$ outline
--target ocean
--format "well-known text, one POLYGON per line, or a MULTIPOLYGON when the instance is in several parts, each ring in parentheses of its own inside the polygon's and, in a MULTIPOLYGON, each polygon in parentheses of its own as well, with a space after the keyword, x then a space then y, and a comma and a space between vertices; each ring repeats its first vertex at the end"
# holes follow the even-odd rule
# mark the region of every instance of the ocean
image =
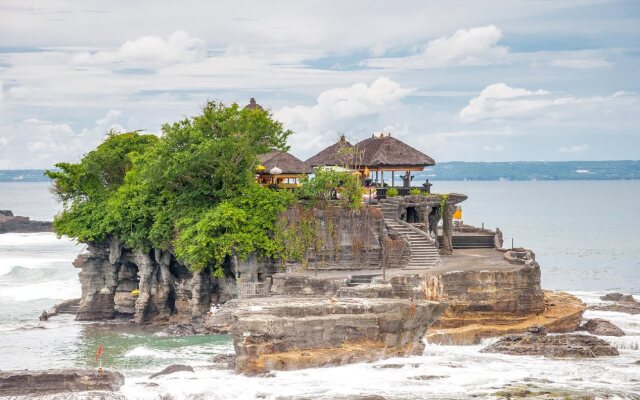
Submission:
MULTIPOLYGON (((55 317, 46 323, 38 321, 39 314, 61 300, 79 297, 80 287, 76 270, 70 263, 85 247, 66 238, 58 238, 52 233, 0 234, 0 370, 69 367, 95 368, 95 350, 101 341, 105 347, 103 366, 125 373, 126 383, 120 395, 128 399, 278 399, 309 398, 332 399, 340 396, 379 395, 387 399, 462 398, 486 397, 509 385, 524 384, 625 398, 640 398, 640 366, 632 363, 640 359, 640 316, 600 311, 586 311, 585 318, 601 317, 610 320, 625 330, 628 336, 606 339, 619 349, 621 356, 594 360, 551 360, 538 357, 518 357, 478 352, 486 343, 475 346, 443 346, 428 344, 424 355, 337 367, 275 373, 269 377, 247 377, 211 367, 213 355, 234 351, 229 338, 223 335, 171 338, 159 336, 152 330, 131 326, 77 322, 70 316, 55 317), (193 365, 195 373, 180 372, 150 381, 147 376, 175 363, 193 365), (383 368, 387 364, 395 364, 395 368, 383 368)), ((456 192, 469 194, 469 199, 462 204, 464 222, 490 228, 499 227, 505 233, 505 245, 534 249, 542 269, 543 288, 570 291, 589 303, 598 302, 601 294, 612 290, 640 296, 640 181, 575 181, 457 182, 434 182, 433 191, 440 193, 456 192)), ((49 221, 60 208, 50 193, 48 183, 0 183, 0 209, 11 209, 16 214, 49 221)), ((81 395, 67 395, 67 399, 81 399, 81 395)))

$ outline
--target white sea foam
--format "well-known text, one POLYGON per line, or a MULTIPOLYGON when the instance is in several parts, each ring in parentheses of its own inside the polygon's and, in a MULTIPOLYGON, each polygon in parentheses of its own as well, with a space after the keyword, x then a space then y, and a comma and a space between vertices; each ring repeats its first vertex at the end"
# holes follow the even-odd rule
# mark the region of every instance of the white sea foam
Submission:
POLYGON ((170 359, 175 356, 169 351, 161 351, 153 349, 143 346, 138 346, 133 349, 125 353, 124 356, 128 358, 139 357, 153 358, 162 359, 170 359))
POLYGON ((60 280, 8 287, 3 287, 0 293, 0 297, 5 297, 17 302, 23 302, 41 299, 58 299, 62 300, 76 298, 80 297, 81 293, 80 284, 76 278, 72 280, 60 280))

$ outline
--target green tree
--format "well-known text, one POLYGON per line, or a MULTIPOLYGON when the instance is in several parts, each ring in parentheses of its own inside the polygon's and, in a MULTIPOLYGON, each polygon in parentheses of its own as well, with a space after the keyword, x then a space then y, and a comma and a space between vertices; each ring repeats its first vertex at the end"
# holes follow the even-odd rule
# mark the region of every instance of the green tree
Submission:
POLYGON ((47 175, 53 180, 54 192, 64 204, 64 211, 54 219, 57 234, 70 236, 79 240, 100 242, 114 236, 131 248, 144 249, 157 248, 171 250, 193 270, 211 267, 219 270, 221 261, 234 252, 242 257, 253 251, 270 255, 278 251, 278 244, 267 239, 275 227, 277 213, 292 199, 292 194, 266 191, 256 185, 254 176, 259 154, 275 149, 286 150, 286 140, 292 131, 284 130, 280 122, 273 120, 269 112, 258 109, 242 109, 237 104, 227 105, 216 102, 208 102, 200 115, 163 126, 161 138, 136 132, 121 134, 109 133, 105 141, 76 164, 64 163, 58 164, 59 171, 48 171, 47 175))

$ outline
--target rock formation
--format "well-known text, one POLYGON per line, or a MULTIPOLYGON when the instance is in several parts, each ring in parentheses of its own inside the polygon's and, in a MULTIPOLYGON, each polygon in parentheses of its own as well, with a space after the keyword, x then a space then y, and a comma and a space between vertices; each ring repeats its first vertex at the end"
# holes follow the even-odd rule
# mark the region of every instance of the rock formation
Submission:
POLYGON ((601 297, 606 303, 590 305, 588 309, 593 310, 619 312, 633 314, 640 314, 640 302, 636 301, 632 295, 626 295, 618 293, 610 293, 601 297))
POLYGON ((47 394, 66 392, 101 391, 117 391, 124 383, 124 378, 121 373, 109 371, 99 372, 95 370, 84 370, 62 369, 60 370, 30 371, 31 370, 9 371, 0 371, 0 397, 9 396, 22 396, 34 394, 42 395, 47 394))
POLYGON ((185 365, 175 364, 169 366, 158 372, 151 375, 150 375, 149 379, 152 379, 157 377, 160 376, 172 374, 178 372, 194 372, 193 368, 191 366, 185 365))
POLYGON ((51 222, 43 221, 36 221, 32 220, 28 217, 20 216, 14 216, 10 210, 0 210, 0 234, 5 233, 25 233, 48 232, 53 232, 53 227, 51 222))
POLYGON ((624 331, 617 326, 606 320, 597 318, 588 320, 578 328, 581 330, 586 331, 595 335, 602 336, 617 336, 617 337, 625 335, 624 331))
POLYGON ((529 250, 517 249, 504 252, 503 257, 511 267, 505 268, 497 264, 493 267, 482 264, 483 268, 463 269, 456 271, 431 274, 425 282, 426 299, 445 301, 451 305, 428 331, 427 340, 432 343, 463 345, 477 343, 484 338, 524 332, 530 325, 539 324, 545 326, 549 332, 561 333, 574 331, 579 325, 585 306, 580 300, 569 294, 543 291, 540 286, 540 268, 535 259, 535 254, 529 250))
POLYGON ((412 301, 404 299, 333 299, 313 297, 305 298, 273 297, 268 299, 246 300, 239 301, 231 331, 236 355, 236 371, 241 373, 256 374, 274 370, 285 370, 333 365, 375 360, 387 357, 421 354, 424 348, 422 339, 428 327, 435 321, 446 305, 441 303, 424 301, 412 301))
POLYGON ((498 353, 514 355, 541 355, 546 357, 561 358, 594 358, 604 356, 615 356, 619 355, 618 351, 608 343, 601 339, 590 335, 572 334, 548 335, 543 327, 537 326, 530 328, 525 334, 519 335, 508 335, 503 337, 493 344, 481 350, 481 352, 490 353, 498 353))

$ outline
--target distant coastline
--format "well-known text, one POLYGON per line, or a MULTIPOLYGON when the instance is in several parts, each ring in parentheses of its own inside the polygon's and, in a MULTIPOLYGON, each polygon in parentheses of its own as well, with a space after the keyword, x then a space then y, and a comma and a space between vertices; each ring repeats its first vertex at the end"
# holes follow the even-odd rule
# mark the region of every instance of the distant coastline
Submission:
MULTIPOLYGON (((530 161, 500 162, 466 162, 456 161, 439 163, 435 166, 428 168, 423 172, 413 174, 415 181, 470 181, 528 181, 591 180, 640 180, 640 160, 618 160, 614 161, 562 161, 558 162, 530 161)), ((44 177, 44 169, 30 169, 28 170, 0 170, 0 182, 47 182, 48 178, 44 177)))

